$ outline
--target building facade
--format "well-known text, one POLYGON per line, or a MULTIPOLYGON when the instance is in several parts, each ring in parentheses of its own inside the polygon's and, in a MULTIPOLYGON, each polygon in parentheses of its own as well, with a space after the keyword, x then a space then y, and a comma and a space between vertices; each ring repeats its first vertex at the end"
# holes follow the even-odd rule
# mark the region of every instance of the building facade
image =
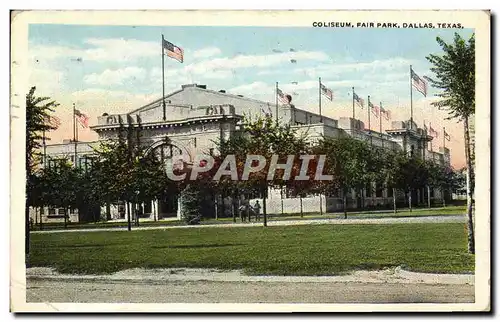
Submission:
MULTIPOLYGON (((97 123, 90 128, 98 134, 98 142, 66 142, 46 146, 48 162, 60 158, 67 158, 81 166, 86 165, 94 150, 104 140, 117 139, 124 124, 142 128, 141 144, 146 148, 147 153, 155 153, 163 160, 169 160, 173 155, 182 154, 190 160, 198 153, 210 154, 217 153, 217 143, 232 136, 239 128, 239 122, 243 116, 259 116, 271 114, 284 124, 290 124, 311 141, 318 140, 323 136, 330 137, 348 135, 360 140, 369 140, 373 145, 393 149, 401 149, 406 152, 416 154, 426 159, 432 159, 442 164, 450 164, 450 154, 448 149, 442 149, 438 152, 428 151, 428 143, 432 138, 414 123, 397 121, 392 122, 392 128, 384 133, 365 130, 363 122, 352 118, 344 118, 334 119, 299 109, 292 105, 282 105, 277 110, 274 104, 220 91, 208 90, 205 85, 188 84, 165 97, 125 114, 109 114, 105 113, 97 118, 97 123)), ((270 190, 266 205, 269 214, 308 212, 330 212, 342 209, 342 196, 328 196, 320 195, 303 198, 286 198, 281 191, 270 190)), ((180 216, 180 204, 178 196, 168 196, 163 200, 153 200, 142 205, 141 213, 150 218, 158 219, 180 216)), ((364 206, 379 206, 392 203, 391 192, 373 185, 373 189, 367 189, 363 192, 364 206)), ((125 220, 127 208, 118 201, 101 209, 101 217, 110 220, 125 220)), ((349 196, 348 208, 358 207, 354 190, 349 196)), ((57 210, 45 209, 43 214, 48 220, 52 214, 57 217, 57 210)), ((76 210, 71 220, 83 220, 76 210)), ((232 203, 229 199, 219 200, 215 203, 232 203)), ((231 211, 231 207, 215 207, 219 213, 221 208, 231 211)), ((436 190, 433 195, 437 199, 442 198, 436 190)))

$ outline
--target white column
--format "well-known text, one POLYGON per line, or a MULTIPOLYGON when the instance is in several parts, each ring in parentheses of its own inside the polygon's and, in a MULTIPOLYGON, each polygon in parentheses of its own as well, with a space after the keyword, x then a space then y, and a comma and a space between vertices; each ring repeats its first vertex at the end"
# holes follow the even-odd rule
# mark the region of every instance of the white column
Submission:
POLYGON ((157 206, 157 202, 154 201, 156 200, 151 200, 151 214, 150 219, 154 220, 154 219, 159 217, 157 217, 158 211, 157 206))
POLYGON ((179 220, 183 219, 182 218, 181 216, 182 212, 182 204, 181 200, 182 198, 182 194, 180 194, 178 199, 177 218, 179 220))
MULTIPOLYGON (((127 220, 129 215, 128 213, 129 211, 129 207, 127 202, 124 202, 125 212, 125 214, 124 219, 127 220)), ((133 218, 134 217, 130 216, 132 222, 133 219, 133 218)), ((132 208, 131 206, 130 208, 132 208)))

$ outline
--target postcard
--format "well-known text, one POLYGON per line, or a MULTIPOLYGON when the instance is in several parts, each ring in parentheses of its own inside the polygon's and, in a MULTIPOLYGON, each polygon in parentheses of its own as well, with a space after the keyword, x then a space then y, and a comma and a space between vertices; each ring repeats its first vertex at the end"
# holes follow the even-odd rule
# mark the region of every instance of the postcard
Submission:
POLYGON ((450 311, 490 311, 490 11, 326 11, 67 11, 18 11, 11 14, 11 312, 425 312, 450 311))

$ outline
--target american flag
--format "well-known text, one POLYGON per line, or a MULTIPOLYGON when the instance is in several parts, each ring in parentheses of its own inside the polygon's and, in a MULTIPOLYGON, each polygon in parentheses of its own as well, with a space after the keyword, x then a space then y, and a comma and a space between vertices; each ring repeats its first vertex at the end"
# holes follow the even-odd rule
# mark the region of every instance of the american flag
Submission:
POLYGON ((354 101, 358 103, 359 106, 363 108, 364 106, 364 99, 360 98, 356 93, 353 93, 353 97, 354 101))
POLYGON ((411 73, 412 85, 414 87, 426 97, 427 93, 427 82, 421 78, 411 69, 411 73))
POLYGON ((448 141, 452 140, 451 139, 450 135, 445 131, 444 132, 444 138, 448 141))
POLYGON ((167 56, 176 60, 182 63, 183 63, 183 49, 166 40, 163 37, 163 46, 164 52, 167 56))
POLYGON ((386 120, 389 120, 391 118, 391 114, 389 110, 386 110, 382 107, 380 107, 380 112, 381 116, 383 114, 386 120))
POLYGON ((434 137, 438 137, 438 132, 431 127, 433 126, 429 126, 429 135, 430 135, 434 137))
POLYGON ((290 99, 287 94, 284 94, 282 90, 278 88, 277 91, 277 96, 278 100, 284 104, 288 104, 290 103, 290 99))
POLYGON ((87 115, 76 109, 75 110, 75 116, 76 116, 78 121, 84 128, 88 128, 89 124, 88 126, 89 117, 87 115))
POLYGON ((320 85, 321 89, 321 93, 327 97, 330 101, 333 101, 333 91, 325 86, 325 85, 322 84, 320 85))
POLYGON ((55 128, 58 128, 61 124, 61 120, 57 117, 49 115, 47 115, 46 118, 46 122, 50 124, 49 125, 55 128))
POLYGON ((374 115, 378 118, 380 114, 380 107, 370 102, 369 105, 370 108, 371 106, 371 110, 374 115))

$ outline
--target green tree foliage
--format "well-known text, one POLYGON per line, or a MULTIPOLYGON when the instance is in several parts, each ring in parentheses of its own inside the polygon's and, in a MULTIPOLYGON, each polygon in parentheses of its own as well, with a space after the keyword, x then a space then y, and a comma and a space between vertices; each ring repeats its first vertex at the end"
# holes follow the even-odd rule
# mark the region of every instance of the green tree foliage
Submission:
MULTIPOLYGON (((298 135, 297 131, 288 124, 282 124, 271 117, 258 117, 256 118, 246 117, 242 120, 241 131, 227 140, 221 142, 219 148, 221 152, 220 157, 222 160, 228 155, 232 154, 236 156, 238 173, 238 177, 241 178, 246 161, 247 155, 259 155, 265 157, 266 161, 266 166, 259 171, 250 174, 249 180, 243 181, 239 180, 235 181, 227 177, 219 182, 221 189, 232 194, 235 197, 241 194, 248 193, 260 193, 263 197, 263 212, 264 226, 267 226, 267 213, 265 201, 267 197, 267 192, 269 187, 281 188, 288 185, 289 189, 294 180, 288 181, 283 180, 284 170, 277 169, 273 178, 268 178, 270 162, 273 155, 278 155, 278 164, 282 164, 286 163, 288 155, 294 155, 294 169, 299 169, 299 155, 309 150, 305 135, 298 135)), ((303 182, 299 185, 295 186, 295 190, 300 190, 305 189, 303 182)), ((294 174, 298 174, 297 170, 294 174)))
POLYGON ((45 139, 45 134, 57 128, 49 123, 50 115, 59 104, 47 97, 37 97, 35 93, 37 87, 32 87, 26 96, 26 161, 25 165, 26 173, 26 192, 25 215, 25 254, 29 254, 29 236, 30 226, 29 207, 37 204, 40 200, 40 189, 35 186, 36 181, 35 172, 41 161, 41 156, 43 151, 40 150, 45 139), (35 198, 34 194, 38 194, 35 198))
POLYGON ((186 186, 182 191, 182 195, 181 199, 182 209, 181 216, 184 222, 190 225, 195 225, 200 223, 202 216, 203 209, 203 205, 202 201, 203 199, 203 195, 200 189, 200 186, 195 183, 191 183, 186 186))
POLYGON ((346 219, 347 217, 347 208, 346 203, 347 199, 347 195, 351 189, 355 189, 359 191, 365 187, 367 183, 376 178, 375 171, 376 167, 379 163, 375 157, 376 155, 375 150, 372 150, 367 142, 355 139, 348 136, 334 138, 328 138, 326 137, 319 141, 315 149, 315 154, 323 154, 327 155, 326 172, 333 175, 336 180, 326 183, 326 189, 329 190, 341 189, 344 201, 344 213, 346 219))
MULTIPOLYGON (((464 129, 465 152, 467 168, 467 174, 470 179, 469 182, 473 182, 474 172, 472 161, 471 143, 469 129, 469 118, 475 114, 475 38, 474 34, 467 40, 463 39, 458 33, 455 33, 453 43, 449 44, 439 37, 436 40, 442 50, 442 54, 431 54, 426 57, 429 62, 433 64, 431 70, 435 76, 427 78, 430 84, 441 91, 436 95, 441 99, 431 104, 449 111, 450 118, 463 122, 464 129)), ((468 238, 468 251, 473 254, 475 250, 473 216, 473 207, 474 185, 469 183, 467 194, 468 238)))

